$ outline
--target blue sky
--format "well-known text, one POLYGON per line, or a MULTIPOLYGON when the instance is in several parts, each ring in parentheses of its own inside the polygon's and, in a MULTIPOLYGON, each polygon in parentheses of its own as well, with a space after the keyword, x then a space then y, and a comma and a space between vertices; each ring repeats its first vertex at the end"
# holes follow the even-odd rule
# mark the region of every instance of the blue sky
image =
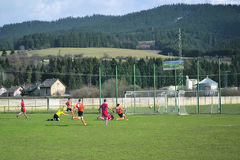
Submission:
POLYGON ((149 9, 163 5, 168 4, 175 4, 179 3, 194 4, 204 3, 219 4, 233 4, 240 5, 240 0, 0 0, 0 27, 6 24, 17 23, 22 23, 20 22, 35 20, 50 21, 71 16, 75 17, 79 17, 90 16, 94 14, 113 15, 122 15, 143 10, 149 9))

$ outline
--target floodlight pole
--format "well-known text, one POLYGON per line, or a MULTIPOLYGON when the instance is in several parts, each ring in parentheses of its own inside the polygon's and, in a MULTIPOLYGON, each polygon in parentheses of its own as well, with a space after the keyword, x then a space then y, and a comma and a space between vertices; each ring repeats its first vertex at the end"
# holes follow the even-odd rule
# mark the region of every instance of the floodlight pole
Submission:
POLYGON ((156 86, 155 81, 155 62, 154 65, 154 113, 156 110, 156 100, 155 102, 156 96, 156 88, 155 84, 156 86))
POLYGON ((118 103, 118 85, 117 82, 118 84, 117 71, 117 64, 116 67, 116 107, 118 103))
MULTIPOLYGON (((179 96, 178 93, 180 89, 183 89, 183 69, 178 69, 177 71, 175 67, 175 105, 176 107, 177 105, 177 98, 176 96, 179 96), (178 89, 177 87, 178 85, 178 89)), ((179 60, 182 60, 182 33, 180 27, 179 29, 178 38, 178 42, 179 56, 178 54, 179 60)), ((179 106, 178 109, 179 111, 179 106)))
POLYGON ((101 64, 99 67, 99 105, 101 105, 101 64))
POLYGON ((177 83, 177 78, 176 67, 175 69, 175 106, 177 106, 177 87, 176 89, 177 83))
POLYGON ((218 107, 219 111, 220 115, 221 113, 221 108, 222 110, 221 105, 221 72, 220 61, 220 57, 218 58, 219 68, 219 109, 218 107))
MULTIPOLYGON (((179 42, 179 60, 182 60, 182 33, 180 28, 179 27, 179 32, 178 36, 179 42)), ((180 86, 182 90, 183 88, 183 70, 181 69, 179 70, 178 71, 178 77, 179 81, 178 86, 180 86)))
POLYGON ((197 109, 198 115, 200 113, 199 100, 199 57, 197 60, 197 109))
POLYGON ((135 93, 136 89, 136 85, 135 81, 136 83, 135 70, 135 63, 134 66, 134 113, 136 113, 136 91, 135 93))

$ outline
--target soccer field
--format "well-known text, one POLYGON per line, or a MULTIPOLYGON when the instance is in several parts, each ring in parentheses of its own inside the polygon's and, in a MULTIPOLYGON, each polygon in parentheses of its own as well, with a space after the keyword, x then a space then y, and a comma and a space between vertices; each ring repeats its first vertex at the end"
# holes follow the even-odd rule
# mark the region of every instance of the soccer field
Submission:
POLYGON ((104 121, 96 119, 97 115, 91 114, 85 114, 84 117, 89 126, 83 126, 80 120, 71 120, 71 115, 62 116, 60 122, 55 122, 45 121, 49 118, 52 118, 52 114, 29 114, 29 119, 26 120, 22 114, 18 120, 15 114, 8 114, 0 113, 0 160, 14 160, 19 159, 30 160, 34 159, 57 160, 62 159, 103 160, 113 160, 124 159, 128 160, 139 159, 154 159, 158 160, 163 159, 179 159, 183 160, 204 159, 220 159, 224 160, 229 159, 240 159, 239 148, 240 150, 240 115, 212 115, 208 114, 179 116, 180 115, 127 115, 128 121, 116 121, 117 115, 113 121, 109 121, 108 126, 104 126, 104 121))

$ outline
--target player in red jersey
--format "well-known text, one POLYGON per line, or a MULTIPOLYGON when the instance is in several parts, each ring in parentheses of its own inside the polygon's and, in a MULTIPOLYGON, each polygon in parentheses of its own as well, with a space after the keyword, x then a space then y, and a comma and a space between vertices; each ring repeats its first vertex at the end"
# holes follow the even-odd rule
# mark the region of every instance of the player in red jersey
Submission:
POLYGON ((70 111, 72 111, 71 106, 71 101, 69 97, 68 100, 66 103, 67 108, 67 112, 70 111))
POLYGON ((72 111, 71 104, 71 98, 68 98, 68 101, 66 102, 67 110, 66 109, 67 113, 69 110, 72 114, 72 116, 74 116, 73 109, 72 111))
POLYGON ((21 103, 21 111, 18 115, 17 113, 17 118, 23 113, 24 113, 26 120, 28 118, 26 113, 24 101, 22 98, 21 103))
POLYGON ((106 104, 106 99, 104 99, 104 103, 99 107, 98 112, 101 108, 102 112, 102 116, 104 117, 105 121, 105 126, 107 126, 108 120, 113 120, 114 118, 112 114, 111 117, 108 113, 107 109, 113 110, 110 108, 109 109, 107 102, 106 104))
POLYGON ((78 103, 73 107, 78 109, 78 117, 73 116, 72 120, 73 119, 77 119, 80 120, 81 119, 83 124, 86 126, 88 124, 84 121, 83 116, 83 111, 85 107, 81 102, 81 98, 80 100, 79 98, 78 103))
POLYGON ((124 120, 124 118, 125 118, 125 120, 129 120, 126 118, 126 115, 121 112, 125 110, 120 107, 120 104, 117 104, 117 106, 112 108, 115 109, 116 111, 117 112, 120 118, 117 118, 117 120, 124 120), (125 117, 123 118, 123 117, 125 117))

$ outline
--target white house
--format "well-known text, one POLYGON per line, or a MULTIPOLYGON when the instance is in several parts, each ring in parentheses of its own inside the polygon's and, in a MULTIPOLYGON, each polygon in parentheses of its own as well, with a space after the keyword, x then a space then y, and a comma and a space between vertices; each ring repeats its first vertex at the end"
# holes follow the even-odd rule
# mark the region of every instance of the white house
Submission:
POLYGON ((21 90, 24 89, 20 86, 13 86, 4 93, 3 94, 4 96, 9 97, 21 96, 21 90))
MULTIPOLYGON (((199 82, 199 87, 200 95, 207 96, 211 95, 215 95, 216 93, 217 88, 218 90, 218 83, 209 78, 208 79, 208 75, 206 78, 199 82)), ((196 90, 197 88, 197 84, 195 88, 196 90)))
POLYGON ((190 90, 194 88, 194 87, 197 83, 197 79, 189 79, 189 76, 186 76, 186 89, 190 89, 190 90))
POLYGON ((0 96, 8 90, 4 87, 2 86, 0 86, 0 87, 0 96))
POLYGON ((209 78, 208 79, 208 75, 206 78, 199 82, 199 89, 202 90, 214 90, 218 89, 218 83, 209 78))
POLYGON ((40 96, 55 96, 64 95, 66 90, 66 86, 58 79, 52 78, 54 79, 46 79, 40 86, 40 96))

